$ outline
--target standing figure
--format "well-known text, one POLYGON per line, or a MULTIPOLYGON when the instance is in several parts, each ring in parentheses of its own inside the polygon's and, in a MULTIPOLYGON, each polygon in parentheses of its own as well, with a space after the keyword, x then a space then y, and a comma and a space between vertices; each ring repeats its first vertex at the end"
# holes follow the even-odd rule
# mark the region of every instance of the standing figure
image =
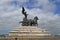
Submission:
POLYGON ((25 17, 27 20, 27 15, 29 14, 26 14, 26 12, 23 6, 22 8, 22 13, 25 17))
POLYGON ((22 23, 22 26, 27 26, 28 24, 28 20, 27 22, 28 18, 27 20, 27 15, 25 10, 23 6, 22 9, 22 13, 25 17, 22 19, 24 20, 18 23, 22 23))

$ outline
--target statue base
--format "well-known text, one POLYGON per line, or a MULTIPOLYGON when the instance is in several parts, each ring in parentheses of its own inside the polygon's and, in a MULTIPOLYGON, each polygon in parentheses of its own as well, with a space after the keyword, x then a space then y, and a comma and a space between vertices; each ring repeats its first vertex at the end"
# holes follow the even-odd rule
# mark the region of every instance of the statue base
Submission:
POLYGON ((51 35, 48 31, 44 31, 46 30, 40 28, 36 26, 20 26, 22 27, 17 27, 15 30, 11 31, 10 31, 8 35, 9 35, 8 39, 11 40, 49 40, 53 37, 51 35))

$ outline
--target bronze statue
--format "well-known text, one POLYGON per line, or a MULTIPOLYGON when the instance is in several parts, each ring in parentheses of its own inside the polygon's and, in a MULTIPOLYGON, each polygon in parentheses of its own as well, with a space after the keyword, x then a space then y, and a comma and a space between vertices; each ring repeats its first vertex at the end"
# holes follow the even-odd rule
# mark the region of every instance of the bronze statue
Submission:
POLYGON ((22 13, 25 17, 27 20, 27 15, 29 14, 26 14, 26 12, 23 6, 22 8, 22 13))
POLYGON ((24 26, 37 26, 38 25, 37 21, 38 19, 37 15, 36 17, 33 18, 35 19, 27 19, 27 15, 25 10, 23 6, 22 9, 22 13, 25 17, 24 16, 23 21, 18 22, 23 24, 21 25, 24 26))

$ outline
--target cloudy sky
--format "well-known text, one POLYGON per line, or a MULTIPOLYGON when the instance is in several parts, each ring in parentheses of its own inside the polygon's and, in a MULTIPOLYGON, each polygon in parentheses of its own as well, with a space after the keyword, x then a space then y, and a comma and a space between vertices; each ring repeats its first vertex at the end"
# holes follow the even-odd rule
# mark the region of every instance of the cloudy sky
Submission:
POLYGON ((60 0, 0 0, 0 34, 6 34, 7 33, 16 27, 19 27, 20 26, 19 21, 22 21, 23 17, 24 17, 21 12, 22 5, 23 6, 24 6, 27 12, 28 15, 29 13, 28 18, 33 19, 34 16, 38 16, 39 20, 38 19, 39 26, 38 24, 39 27, 47 30, 52 34, 60 34, 60 0))

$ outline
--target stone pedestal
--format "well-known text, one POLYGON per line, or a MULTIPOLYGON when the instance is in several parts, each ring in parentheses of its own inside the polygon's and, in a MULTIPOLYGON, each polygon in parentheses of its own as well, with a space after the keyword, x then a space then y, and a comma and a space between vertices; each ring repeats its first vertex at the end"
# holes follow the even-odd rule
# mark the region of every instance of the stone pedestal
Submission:
POLYGON ((36 26, 21 26, 23 27, 18 27, 14 30, 9 32, 9 38, 7 39, 12 40, 52 40, 52 38, 51 34, 47 31, 45 31, 45 30, 40 28, 36 26))

